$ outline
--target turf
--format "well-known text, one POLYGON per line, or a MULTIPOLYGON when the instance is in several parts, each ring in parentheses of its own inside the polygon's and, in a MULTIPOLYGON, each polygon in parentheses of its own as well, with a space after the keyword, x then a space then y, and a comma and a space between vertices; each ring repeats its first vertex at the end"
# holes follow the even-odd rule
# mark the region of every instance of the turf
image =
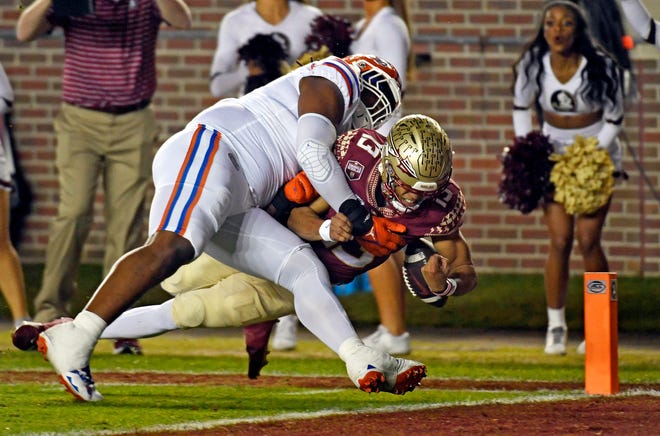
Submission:
MULTIPOLYGON (((263 377, 284 376, 340 377, 340 386, 331 388, 304 387, 282 384, 271 386, 250 383, 244 375, 246 365, 240 329, 217 332, 202 330, 172 333, 142 341, 145 352, 143 356, 112 355, 110 341, 100 341, 91 363, 98 382, 109 372, 171 374, 166 384, 141 384, 137 382, 99 382, 99 389, 106 399, 98 403, 78 403, 58 384, 50 366, 37 352, 21 352, 12 348, 7 334, 0 337, 0 372, 36 370, 43 373, 43 382, 7 382, 0 385, 0 420, 3 434, 78 432, 84 434, 143 431, 158 429, 195 429, 253 419, 299 417, 311 414, 353 413, 357 411, 421 409, 440 404, 447 405, 500 402, 550 401, 559 397, 582 398, 585 394, 579 389, 517 391, 477 389, 466 390, 440 389, 423 386, 401 397, 383 393, 368 395, 352 387, 346 378, 343 364, 323 344, 303 333, 296 352, 273 352, 269 357, 270 363, 264 368, 263 377), (219 384, 178 384, 186 374, 219 374, 236 374, 235 382, 219 384)), ((442 335, 431 337, 423 333, 414 336, 412 358, 423 361, 429 368, 428 384, 433 380, 496 380, 583 383, 583 358, 571 350, 566 357, 546 356, 541 352, 540 339, 512 334, 510 341, 505 334, 450 337, 450 331, 441 330, 442 335)), ((648 385, 660 383, 660 350, 626 345, 621 347, 619 375, 622 384, 636 383, 648 385)))

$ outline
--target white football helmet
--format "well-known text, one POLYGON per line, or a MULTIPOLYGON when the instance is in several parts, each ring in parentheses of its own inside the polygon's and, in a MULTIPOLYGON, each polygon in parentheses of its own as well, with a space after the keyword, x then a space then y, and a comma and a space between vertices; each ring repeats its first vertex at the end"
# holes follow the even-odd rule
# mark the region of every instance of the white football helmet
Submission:
POLYGON ((361 91, 360 101, 353 116, 352 128, 363 128, 376 129, 388 120, 401 104, 401 85, 399 73, 391 63, 379 57, 371 55, 356 54, 343 58, 346 62, 359 68, 360 73, 361 91))
POLYGON ((436 198, 447 186, 451 177, 453 166, 453 150, 447 134, 437 121, 425 115, 415 114, 403 117, 394 124, 381 151, 381 173, 383 185, 383 191, 387 199, 399 212, 404 213, 417 209, 425 199, 436 198), (394 189, 398 186, 420 195, 420 201, 414 206, 405 206, 394 189))

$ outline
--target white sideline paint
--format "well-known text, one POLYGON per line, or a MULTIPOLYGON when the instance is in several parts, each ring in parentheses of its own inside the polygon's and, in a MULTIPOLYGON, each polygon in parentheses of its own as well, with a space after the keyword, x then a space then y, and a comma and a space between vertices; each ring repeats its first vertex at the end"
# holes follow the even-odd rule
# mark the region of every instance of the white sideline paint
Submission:
MULTIPOLYGON (((499 404, 539 403, 566 400, 575 400, 594 397, 593 395, 588 395, 581 390, 577 390, 564 394, 537 395, 522 398, 508 399, 493 399, 480 401, 446 402, 425 404, 403 405, 397 406, 393 405, 382 407, 347 410, 329 409, 306 413, 291 413, 269 416, 234 419, 225 419, 167 425, 160 425, 120 430, 94 432, 93 435, 105 435, 124 434, 128 432, 137 432, 144 433, 170 431, 195 431, 211 429, 220 426, 274 422, 292 420, 302 420, 359 413, 364 414, 389 413, 407 411, 419 411, 444 407, 467 406, 475 406, 499 404)), ((660 391, 655 390, 635 389, 607 397, 614 397, 619 396, 623 397, 645 395, 660 397, 660 391)), ((58 433, 63 436, 90 436, 90 430, 79 432, 58 433)))

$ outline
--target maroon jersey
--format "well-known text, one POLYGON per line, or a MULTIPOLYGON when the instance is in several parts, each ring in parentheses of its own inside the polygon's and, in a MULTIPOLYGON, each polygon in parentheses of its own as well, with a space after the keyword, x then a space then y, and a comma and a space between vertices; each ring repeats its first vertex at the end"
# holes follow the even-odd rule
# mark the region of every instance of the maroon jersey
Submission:
MULTIPOLYGON (((381 147, 386 143, 386 138, 374 130, 360 129, 347 132, 337 139, 334 152, 353 192, 364 202, 366 207, 374 214, 405 225, 407 229, 404 239, 408 242, 422 237, 448 235, 458 230, 462 224, 466 206, 463 194, 459 186, 452 180, 441 194, 436 199, 424 201, 416 210, 402 214, 387 203, 381 189, 380 156, 381 147)), ((349 283, 358 275, 384 262, 388 256, 377 257, 363 249, 356 241, 342 243, 317 241, 311 244, 315 251, 328 270, 333 284, 349 283)), ((336 212, 330 209, 325 218, 331 218, 336 212)))

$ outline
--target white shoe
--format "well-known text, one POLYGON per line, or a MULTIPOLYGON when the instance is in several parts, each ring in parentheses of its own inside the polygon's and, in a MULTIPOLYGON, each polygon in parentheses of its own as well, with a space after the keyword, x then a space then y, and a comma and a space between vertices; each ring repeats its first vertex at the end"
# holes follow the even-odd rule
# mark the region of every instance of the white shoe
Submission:
POLYGON ((564 326, 555 326, 557 327, 548 328, 546 335, 546 343, 544 353, 551 355, 566 355, 567 335, 567 328, 564 326))
POLYGON ((72 321, 57 325, 40 333, 37 342, 37 348, 51 364, 59 376, 60 381, 71 394, 79 400, 88 401, 100 401, 104 397, 96 390, 89 366, 89 361, 96 339, 78 327, 72 321))
POLYGON ((339 355, 346 363, 347 372, 349 377, 358 388, 368 393, 376 393, 382 391, 401 395, 413 390, 420 384, 422 378, 426 376, 426 367, 419 362, 393 357, 386 353, 376 350, 364 345, 357 339, 351 339, 346 341, 340 346, 339 355))
POLYGON ((405 332, 397 336, 391 334, 386 327, 381 324, 374 333, 364 338, 363 341, 365 345, 390 354, 402 355, 406 355, 411 352, 410 341, 410 336, 408 332, 405 332))
POLYGON ((577 353, 581 355, 584 355, 586 351, 586 341, 584 340, 577 346, 576 351, 577 353))
POLYGON ((279 351, 287 351, 295 349, 297 342, 297 336, 298 318, 294 315, 287 315, 280 318, 278 323, 275 325, 272 343, 272 349, 279 351))

